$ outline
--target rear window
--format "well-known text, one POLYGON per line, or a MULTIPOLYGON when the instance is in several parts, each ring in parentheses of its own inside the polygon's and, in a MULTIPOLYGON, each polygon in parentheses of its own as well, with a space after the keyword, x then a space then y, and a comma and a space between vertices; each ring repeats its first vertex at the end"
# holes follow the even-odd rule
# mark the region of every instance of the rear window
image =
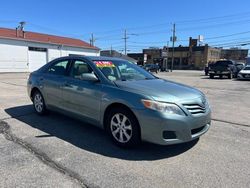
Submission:
POLYGON ((217 60, 216 65, 226 66, 231 65, 234 63, 231 61, 218 61, 217 60))

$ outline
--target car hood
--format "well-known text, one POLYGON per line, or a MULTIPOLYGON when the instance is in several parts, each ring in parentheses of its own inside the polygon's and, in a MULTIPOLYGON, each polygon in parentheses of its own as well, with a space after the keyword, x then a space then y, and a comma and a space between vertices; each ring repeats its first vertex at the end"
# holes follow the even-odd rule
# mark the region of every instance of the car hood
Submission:
POLYGON ((128 81, 117 81, 115 82, 118 87, 125 90, 145 95, 153 99, 158 101, 169 102, 176 102, 187 101, 191 99, 199 98, 203 96, 202 92, 194 88, 181 84, 174 82, 161 79, 154 79, 150 80, 128 81))
POLYGON ((250 74, 250 70, 241 70, 240 73, 246 74, 250 74))

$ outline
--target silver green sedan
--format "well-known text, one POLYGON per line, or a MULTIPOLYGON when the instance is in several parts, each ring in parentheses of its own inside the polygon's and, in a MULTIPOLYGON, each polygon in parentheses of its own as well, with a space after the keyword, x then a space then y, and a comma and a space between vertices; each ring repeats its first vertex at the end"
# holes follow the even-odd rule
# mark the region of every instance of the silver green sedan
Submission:
POLYGON ((126 147, 135 145, 142 141, 146 141, 158 144, 165 145, 187 142, 197 138, 209 130, 211 119, 211 111, 207 100, 204 94, 197 89, 177 83, 157 78, 140 67, 122 59, 103 57, 71 56, 56 59, 48 63, 35 72, 31 73, 27 83, 29 96, 33 102, 35 111, 40 115, 44 115, 49 110, 58 111, 66 115, 71 116, 105 129, 115 143, 126 147))

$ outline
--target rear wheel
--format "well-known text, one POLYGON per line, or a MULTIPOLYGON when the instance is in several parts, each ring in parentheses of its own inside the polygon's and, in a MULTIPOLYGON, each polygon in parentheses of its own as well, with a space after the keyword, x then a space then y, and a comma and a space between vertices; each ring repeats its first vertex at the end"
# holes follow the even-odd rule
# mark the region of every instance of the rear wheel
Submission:
POLYGON ((228 79, 232 79, 232 73, 231 73, 229 74, 228 75, 228 79))
POLYGON ((213 76, 215 75, 211 74, 209 75, 210 79, 213 79, 215 77, 213 76))
POLYGON ((223 77, 223 75, 219 75, 219 78, 222 79, 223 77))
POLYGON ((37 114, 42 115, 46 114, 47 111, 46 108, 43 96, 42 96, 41 92, 37 91, 35 91, 32 98, 33 98, 33 105, 35 110, 37 114))
POLYGON ((108 118, 106 123, 107 123, 106 127, 108 132, 115 144, 122 147, 130 147, 138 145, 140 142, 140 138, 139 125, 135 116, 128 110, 124 108, 115 108, 110 111, 108 118))

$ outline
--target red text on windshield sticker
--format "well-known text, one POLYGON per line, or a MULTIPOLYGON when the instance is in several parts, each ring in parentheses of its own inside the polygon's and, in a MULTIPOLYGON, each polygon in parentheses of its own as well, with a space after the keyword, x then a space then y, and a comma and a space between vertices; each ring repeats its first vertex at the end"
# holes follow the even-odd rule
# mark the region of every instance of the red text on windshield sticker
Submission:
POLYGON ((115 65, 110 61, 94 61, 94 63, 95 63, 97 67, 115 67, 115 65))

